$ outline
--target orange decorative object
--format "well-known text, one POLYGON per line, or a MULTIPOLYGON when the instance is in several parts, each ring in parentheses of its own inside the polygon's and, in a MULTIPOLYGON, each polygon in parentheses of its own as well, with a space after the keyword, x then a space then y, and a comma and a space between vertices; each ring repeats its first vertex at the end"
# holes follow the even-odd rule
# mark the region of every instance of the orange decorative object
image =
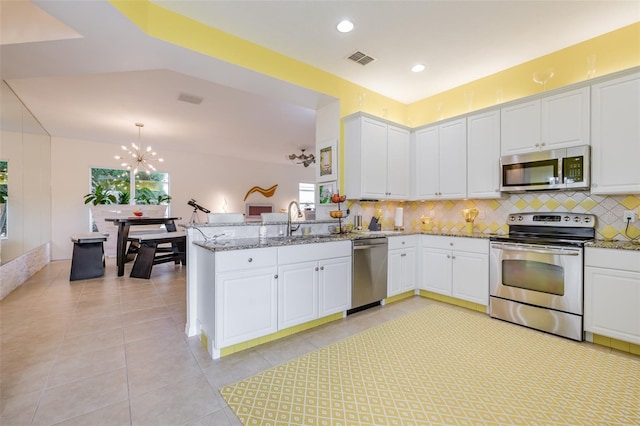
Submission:
POLYGON ((266 189, 256 186, 252 187, 246 194, 243 201, 246 201, 250 194, 257 192, 261 193, 264 196, 268 198, 274 195, 275 192, 278 186, 278 184, 266 189))

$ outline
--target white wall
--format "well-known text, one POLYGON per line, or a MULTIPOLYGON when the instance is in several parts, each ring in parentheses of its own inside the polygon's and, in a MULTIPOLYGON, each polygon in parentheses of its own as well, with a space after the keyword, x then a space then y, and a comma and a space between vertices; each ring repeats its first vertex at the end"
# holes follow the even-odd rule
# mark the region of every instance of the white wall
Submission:
MULTIPOLYGON (((315 182, 315 168, 289 164, 273 164, 256 161, 247 152, 247 160, 241 160, 201 154, 159 151, 164 160, 162 171, 170 173, 171 215, 182 216, 184 223, 189 220, 193 210, 186 202, 191 198, 196 199, 198 203, 214 212, 223 212, 226 199, 226 212, 245 212, 245 204, 243 199, 248 190, 256 185, 265 188, 278 184, 274 197, 266 198, 257 192, 250 195, 246 202, 274 204, 276 210, 285 209, 290 201, 298 198, 298 182, 315 182)), ((84 203, 83 196, 90 191, 90 167, 119 168, 119 161, 113 158, 120 152, 119 145, 52 137, 52 260, 71 259, 72 245, 69 238, 73 233, 89 231, 89 208, 84 203)), ((200 211, 200 221, 206 221, 205 215, 200 211)))

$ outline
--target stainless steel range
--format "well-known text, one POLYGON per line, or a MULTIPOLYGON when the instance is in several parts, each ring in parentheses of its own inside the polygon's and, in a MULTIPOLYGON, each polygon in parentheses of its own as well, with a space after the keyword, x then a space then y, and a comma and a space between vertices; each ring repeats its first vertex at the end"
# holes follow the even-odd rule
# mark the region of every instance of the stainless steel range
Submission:
POLYGON ((490 250, 490 316, 579 341, 583 340, 583 263, 584 243, 595 237, 595 216, 587 214, 563 213, 521 213, 508 216, 509 235, 491 237, 490 250))

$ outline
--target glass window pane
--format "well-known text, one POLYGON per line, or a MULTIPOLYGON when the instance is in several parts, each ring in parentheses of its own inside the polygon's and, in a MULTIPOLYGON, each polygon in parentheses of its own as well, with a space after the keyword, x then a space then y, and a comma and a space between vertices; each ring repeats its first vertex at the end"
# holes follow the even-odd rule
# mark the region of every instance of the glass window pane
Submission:
POLYGON ((169 190, 169 174, 161 172, 150 172, 140 171, 135 174, 135 199, 137 204, 166 204, 170 201, 169 190))
POLYGON ((315 184, 311 183, 299 183, 299 202, 302 209, 315 209, 315 184))

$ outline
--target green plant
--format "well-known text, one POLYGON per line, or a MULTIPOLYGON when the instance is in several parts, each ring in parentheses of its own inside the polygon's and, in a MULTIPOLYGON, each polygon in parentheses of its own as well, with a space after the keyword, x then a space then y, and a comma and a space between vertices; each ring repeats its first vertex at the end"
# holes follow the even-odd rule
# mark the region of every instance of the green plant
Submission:
POLYGON ((128 191, 121 191, 120 193, 119 191, 118 197, 117 204, 129 204, 130 202, 130 192, 128 191))
POLYGON ((84 204, 92 203, 93 205, 110 204, 116 204, 117 202, 116 196, 110 193, 110 189, 106 188, 101 185, 95 185, 93 190, 88 194, 84 195, 84 204))
POLYGON ((136 191, 136 195, 135 199, 137 204, 144 205, 152 205, 169 204, 172 197, 162 191, 153 191, 147 188, 141 188, 136 191))

